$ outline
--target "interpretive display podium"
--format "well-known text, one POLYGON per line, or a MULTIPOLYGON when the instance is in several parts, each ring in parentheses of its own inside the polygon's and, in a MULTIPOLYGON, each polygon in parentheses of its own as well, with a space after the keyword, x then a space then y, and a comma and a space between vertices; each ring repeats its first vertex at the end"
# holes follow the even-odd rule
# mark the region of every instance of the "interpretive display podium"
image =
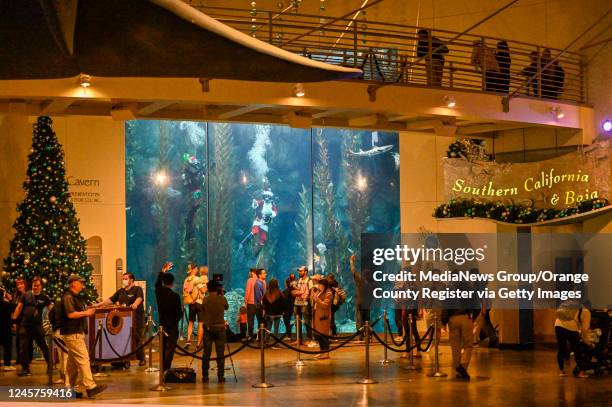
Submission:
POLYGON ((132 328, 133 324, 133 310, 129 307, 110 307, 106 308, 98 308, 93 316, 89 317, 88 324, 88 332, 86 336, 86 342, 91 355, 97 359, 114 359, 129 354, 134 349, 132 328), (99 329, 101 323, 100 338, 96 341, 99 329))

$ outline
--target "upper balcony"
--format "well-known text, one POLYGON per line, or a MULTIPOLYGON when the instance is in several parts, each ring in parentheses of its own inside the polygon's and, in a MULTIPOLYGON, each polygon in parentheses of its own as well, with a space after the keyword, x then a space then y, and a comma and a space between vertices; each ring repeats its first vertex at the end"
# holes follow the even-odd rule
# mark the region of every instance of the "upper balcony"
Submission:
POLYGON ((349 18, 335 18, 289 12, 211 7, 197 7, 205 13, 240 31, 289 51, 328 63, 360 68, 365 72, 361 80, 378 84, 483 92, 586 104, 585 85, 585 74, 580 54, 507 39, 478 36, 470 34, 460 35, 456 32, 382 22, 353 20, 349 18), (420 30, 426 30, 431 35, 417 35, 420 30), (476 42, 484 45, 475 47, 476 42))
MULTIPOLYGON (((584 65, 580 54, 513 41, 506 41, 508 48, 506 55, 499 43, 502 39, 429 29, 419 40, 418 32, 424 28, 389 23, 354 21, 349 18, 324 18, 313 15, 242 9, 199 7, 201 11, 242 32, 292 52, 329 63, 362 68, 363 78, 350 80, 303 83, 303 96, 298 98, 292 83, 271 80, 267 82, 191 77, 92 77, 87 88, 81 86, 77 78, 18 80, 0 80, 0 114, 110 116, 116 120, 148 119, 195 120, 280 124, 303 128, 328 127, 435 133, 450 136, 457 135, 495 137, 501 131, 534 128, 564 129, 576 137, 577 143, 588 144, 597 134, 593 108, 586 105, 584 65), (385 88, 377 92, 374 104, 371 89, 385 88), (486 46, 473 46, 478 41, 486 46)), ((251 68, 253 64, 223 49, 232 69, 251 68)), ((178 40, 170 33, 168 37, 172 43, 178 40)))

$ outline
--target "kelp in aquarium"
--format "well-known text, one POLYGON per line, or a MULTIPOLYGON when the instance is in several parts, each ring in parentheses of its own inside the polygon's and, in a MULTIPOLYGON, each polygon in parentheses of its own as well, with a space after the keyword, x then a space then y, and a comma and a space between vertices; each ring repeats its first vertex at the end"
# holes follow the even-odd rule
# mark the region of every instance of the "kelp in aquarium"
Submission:
POLYGON ((233 194, 236 184, 234 141, 232 130, 232 126, 226 123, 214 124, 214 132, 209 141, 212 145, 215 163, 214 168, 210 169, 210 191, 211 209, 209 214, 210 240, 209 266, 213 273, 222 273, 224 277, 224 283, 226 287, 231 287, 232 247, 232 223, 235 217, 233 194))

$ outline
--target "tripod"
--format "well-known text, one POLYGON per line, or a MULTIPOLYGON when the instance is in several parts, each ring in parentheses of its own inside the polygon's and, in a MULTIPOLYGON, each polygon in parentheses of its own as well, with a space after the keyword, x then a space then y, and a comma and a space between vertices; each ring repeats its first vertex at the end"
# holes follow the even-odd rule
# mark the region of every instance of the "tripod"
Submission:
POLYGON ((235 370, 235 368, 232 356, 231 357, 231 352, 229 347, 229 343, 226 342, 226 347, 228 351, 230 362, 235 380, 236 384, 237 382, 237 378, 235 370))

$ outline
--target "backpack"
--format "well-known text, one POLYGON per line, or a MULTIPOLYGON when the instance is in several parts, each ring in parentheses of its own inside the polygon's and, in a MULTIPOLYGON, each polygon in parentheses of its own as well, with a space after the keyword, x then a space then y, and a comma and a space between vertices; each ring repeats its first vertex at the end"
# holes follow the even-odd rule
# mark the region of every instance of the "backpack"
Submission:
POLYGON ((48 319, 51 325, 53 331, 60 329, 62 324, 63 316, 64 311, 62 298, 55 301, 53 308, 49 311, 48 315, 48 319))
POLYGON ((341 306, 346 300, 347 296, 346 292, 343 288, 339 287, 335 288, 334 287, 334 291, 333 304, 335 306, 341 306))
POLYGON ((575 320, 576 311, 579 310, 577 318, 580 323, 582 308, 580 304, 574 301, 567 301, 562 303, 561 303, 559 307, 556 311, 556 318, 562 321, 571 321, 575 320))
POLYGON ((183 286, 183 300, 184 304, 189 305, 195 303, 198 298, 199 294, 198 281, 198 277, 196 277, 188 283, 186 280, 183 286))

